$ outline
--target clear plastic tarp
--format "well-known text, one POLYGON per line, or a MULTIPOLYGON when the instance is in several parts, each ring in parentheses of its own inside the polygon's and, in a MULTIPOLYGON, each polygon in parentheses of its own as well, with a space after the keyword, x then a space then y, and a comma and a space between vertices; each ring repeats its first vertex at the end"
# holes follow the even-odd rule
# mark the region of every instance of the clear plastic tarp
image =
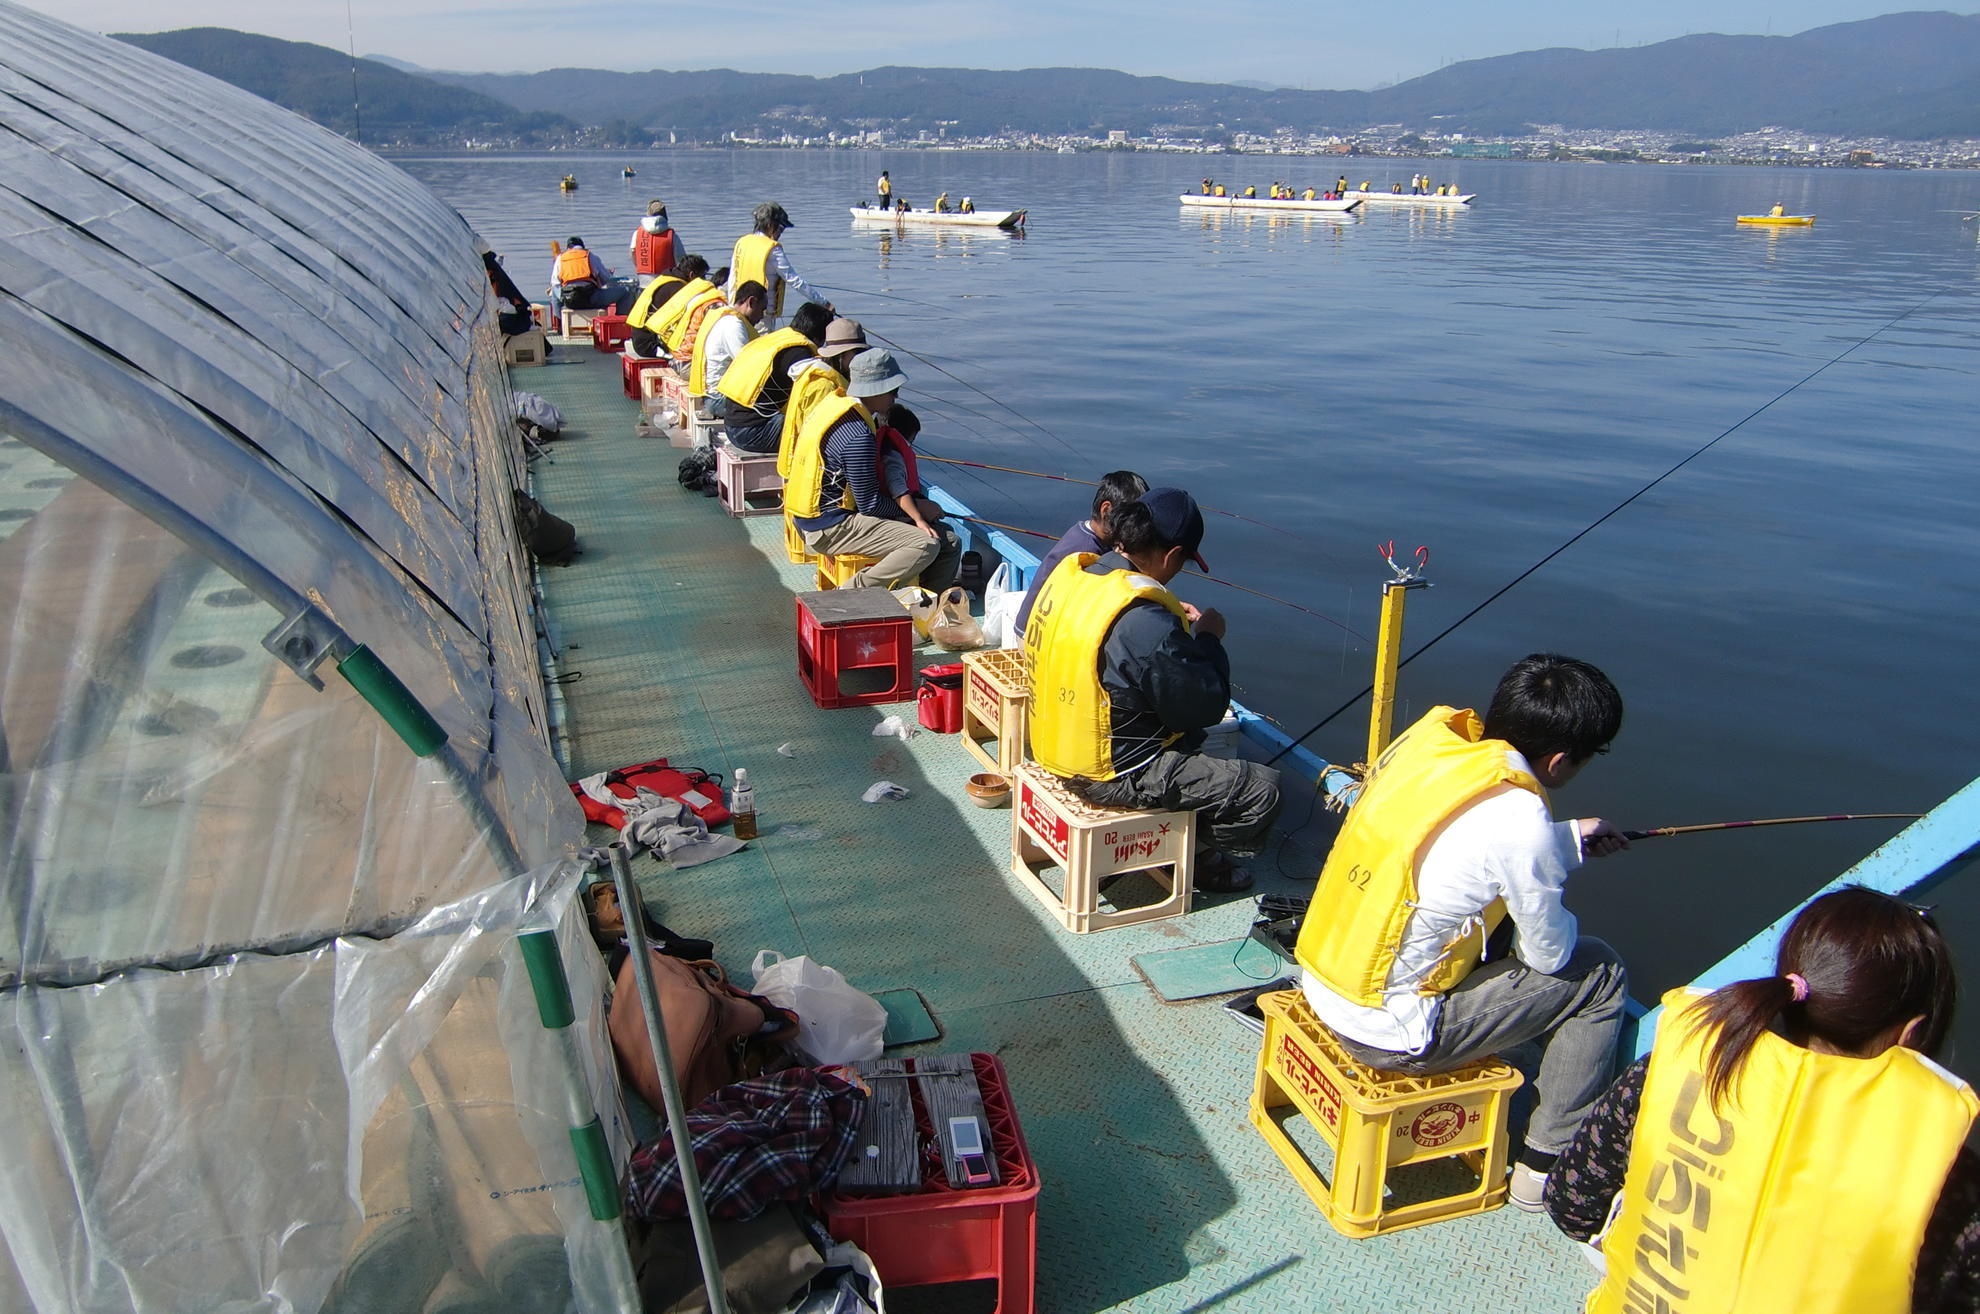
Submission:
POLYGON ((572 1133, 597 1117, 614 1166, 628 1149, 598 1007, 606 984, 574 904, 581 819, 548 746, 526 554, 516 536, 512 494, 526 478, 477 241, 456 212, 372 154, 224 83, 0 0, 0 518, 0 1091, 12 1131, 0 1165, 0 1308, 47 1311, 608 1309, 626 1307, 624 1252, 606 1191, 588 1195, 572 1133), (374 656, 446 741, 422 757, 338 665, 355 653, 374 656), (550 932, 560 947, 575 1021, 547 1030, 517 937, 550 932))

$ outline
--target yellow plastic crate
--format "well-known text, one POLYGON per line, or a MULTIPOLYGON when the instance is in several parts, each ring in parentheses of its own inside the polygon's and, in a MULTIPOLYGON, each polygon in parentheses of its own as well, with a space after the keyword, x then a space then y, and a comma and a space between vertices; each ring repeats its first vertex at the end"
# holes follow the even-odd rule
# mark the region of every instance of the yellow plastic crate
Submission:
POLYGON ((818 560, 817 554, 811 552, 805 544, 790 515, 786 513, 783 518, 784 528, 784 544, 788 561, 793 564, 812 564, 818 560))
POLYGON ((962 660, 966 669, 960 739, 966 750, 984 767, 1010 778, 1027 754, 1029 678, 1022 649, 998 649, 964 654, 962 660), (983 745, 995 741, 995 756, 983 745))
POLYGON ((1372 1069, 1351 1058, 1313 1013, 1298 989, 1263 995, 1258 1002, 1267 1022, 1250 1105, 1250 1119, 1337 1231, 1358 1239, 1494 1209, 1506 1200, 1507 1114, 1510 1094, 1523 1082, 1519 1074, 1497 1058, 1447 1073, 1420 1077, 1372 1069), (1392 1168, 1456 1158, 1477 1177, 1476 1185, 1456 1193, 1389 1205, 1392 1168), (1282 1119, 1288 1109, 1303 1115, 1335 1153, 1333 1180, 1327 1181, 1286 1132, 1282 1119))
POLYGON ((880 558, 850 554, 816 556, 816 588, 821 591, 845 587, 857 572, 877 563, 880 558))

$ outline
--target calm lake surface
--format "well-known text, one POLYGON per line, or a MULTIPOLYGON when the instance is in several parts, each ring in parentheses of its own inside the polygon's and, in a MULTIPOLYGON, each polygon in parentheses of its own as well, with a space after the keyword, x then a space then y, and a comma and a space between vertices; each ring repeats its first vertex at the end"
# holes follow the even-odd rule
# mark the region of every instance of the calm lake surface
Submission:
MULTIPOLYGON (((1026 419, 903 355, 929 453, 1084 478, 1124 466, 1274 528, 1213 515, 1203 551, 1217 575, 1329 615, 1338 625, 1197 579, 1180 582, 1185 597, 1226 611, 1240 698, 1298 733, 1368 684, 1385 540, 1430 547, 1432 590, 1411 595, 1405 652, 1413 651, 1657 477, 1736 424, 1739 428, 1566 550, 1404 669, 1398 727, 1437 702, 1482 706, 1504 666, 1535 649, 1593 660, 1622 688, 1629 713, 1615 748, 1556 799, 1557 815, 1604 815, 1629 828, 1780 815, 1926 810, 1976 775, 1975 620, 1980 595, 1980 242, 1958 212, 1980 207, 1980 174, 1109 154, 713 152, 401 158, 398 162, 460 208, 532 294, 548 279, 550 241, 579 233, 616 270, 648 197, 663 197, 689 248, 722 265, 757 201, 780 200, 797 220, 784 245, 804 277, 830 287, 840 310, 990 394, 1026 419), (1175 198, 1209 171, 1225 182, 1326 187, 1341 169, 1381 186, 1423 169, 1479 196, 1469 211, 1291 219, 1191 214, 1175 198), (1029 208, 1028 236, 855 230, 847 215, 883 167, 915 206, 970 194, 980 209, 1029 208), (1820 220, 1807 230, 1749 230, 1732 219, 1779 203, 1820 220)), ((1650 840, 1584 871, 1569 889, 1584 926, 1625 951, 1639 999, 1681 983, 1892 834, 1898 824, 1869 822, 1650 840)), ((932 466, 929 472, 992 519, 1056 534, 1084 512, 1088 490, 1061 482, 932 466)), ((1972 983, 1980 971, 1980 892, 1956 877, 1938 897, 1972 983)), ((1331 760, 1363 756, 1365 702, 1307 741, 1331 760)), ((1285 870, 1311 875, 1316 860, 1295 848, 1281 854, 1285 870)), ((1959 1059, 1980 1053, 1972 1016, 1959 1059)))

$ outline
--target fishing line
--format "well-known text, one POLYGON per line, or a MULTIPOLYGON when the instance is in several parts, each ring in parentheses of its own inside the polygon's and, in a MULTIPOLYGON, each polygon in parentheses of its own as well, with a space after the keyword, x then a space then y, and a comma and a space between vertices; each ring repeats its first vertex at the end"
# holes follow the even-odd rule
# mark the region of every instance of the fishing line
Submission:
POLYGON ((946 377, 980 395, 993 404, 1007 411, 1053 440, 1068 451, 1078 454, 1079 449, 1058 435, 979 386, 964 379, 933 361, 901 345, 872 329, 867 329, 868 335, 925 365, 946 377))
MULTIPOLYGON (((1944 293, 1936 291, 1867 334, 1759 406, 1637 490, 1519 574, 1398 663, 1398 669, 1409 664, 1576 543, 1736 431, 1894 325, 1916 313, 1944 293)), ((1373 691, 1372 683, 1290 742, 1265 763, 1271 765, 1373 691)))
POLYGON ((817 283, 812 284, 822 290, 841 292, 859 296, 882 298, 905 303, 947 313, 948 308, 931 303, 895 294, 817 283))
MULTIPOLYGON (((1229 580, 1188 568, 1181 573, 1257 597, 1320 619, 1367 643, 1374 642, 1334 617, 1264 591, 1237 584, 1229 580)), ((993 528, 1039 538, 1056 540, 1057 536, 975 516, 965 516, 959 518, 993 528)))

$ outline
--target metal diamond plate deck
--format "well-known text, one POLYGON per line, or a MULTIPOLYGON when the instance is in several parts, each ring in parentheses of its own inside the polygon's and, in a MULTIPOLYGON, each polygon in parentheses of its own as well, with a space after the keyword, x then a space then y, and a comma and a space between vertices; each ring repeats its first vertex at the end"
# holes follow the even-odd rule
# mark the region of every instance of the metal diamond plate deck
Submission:
MULTIPOLYGON (((640 858, 640 882, 656 914, 675 930, 715 940, 718 957, 743 981, 756 949, 809 953, 868 990, 915 986, 948 1032, 931 1050, 989 1050, 1004 1059, 1041 1176, 1038 1307, 1044 1314, 1159 1311, 1525 1314, 1578 1308, 1592 1271, 1546 1220, 1509 1209, 1359 1242, 1332 1233, 1245 1118, 1257 1040, 1224 1015, 1219 997, 1165 1005, 1131 966, 1134 955, 1242 937, 1249 923, 1250 898, 1210 897, 1190 917, 1073 937, 1008 875, 1010 812, 971 807, 962 782, 976 768, 955 737, 920 732, 907 742, 870 733, 887 714, 914 724, 914 704, 818 711, 796 678, 792 594, 813 588, 811 569, 785 563, 779 518, 729 519, 714 500, 678 488, 679 450, 632 433, 638 407, 620 394, 616 358, 561 345, 547 367, 515 371, 515 386, 542 393, 565 413, 566 433, 534 467, 537 496, 576 526, 584 552, 572 567, 545 571, 546 598, 566 648, 572 774, 584 774, 660 756, 725 775, 747 766, 757 794, 762 838, 741 853, 680 873, 640 858), (865 805, 860 793, 880 778, 907 786, 907 800, 865 805)), ((1306 890, 1259 863, 1257 892, 1306 890)), ((924 648, 917 666, 952 659, 924 648)))

